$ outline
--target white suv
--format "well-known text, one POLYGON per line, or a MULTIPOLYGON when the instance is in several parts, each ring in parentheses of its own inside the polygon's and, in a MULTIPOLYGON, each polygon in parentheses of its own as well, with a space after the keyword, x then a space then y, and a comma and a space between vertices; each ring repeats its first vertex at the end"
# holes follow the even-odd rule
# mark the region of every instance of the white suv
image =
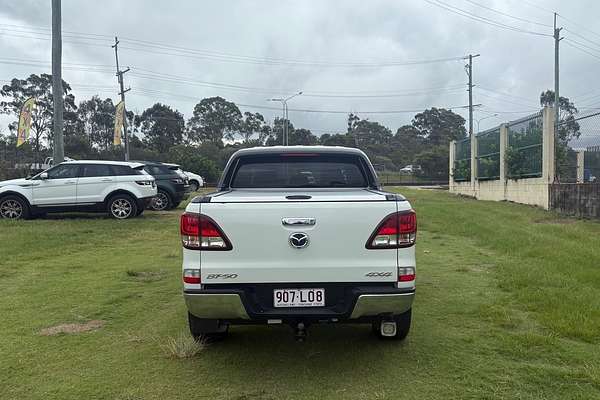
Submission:
POLYGON ((13 219, 26 218, 51 212, 80 211, 107 212, 116 219, 124 219, 141 215, 147 205, 157 193, 156 185, 153 177, 143 171, 144 164, 112 161, 68 161, 53 167, 30 178, 0 182, 0 218, 13 219))
POLYGON ((192 172, 186 171, 184 171, 184 174, 189 178, 189 182, 191 190, 191 192, 196 192, 200 188, 204 187, 204 181, 203 177, 199 175, 192 172))

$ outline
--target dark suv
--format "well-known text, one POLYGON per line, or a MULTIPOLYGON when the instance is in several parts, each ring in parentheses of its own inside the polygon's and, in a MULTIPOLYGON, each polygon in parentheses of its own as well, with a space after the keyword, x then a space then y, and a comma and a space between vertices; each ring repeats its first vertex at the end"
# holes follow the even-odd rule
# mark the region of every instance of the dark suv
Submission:
POLYGON ((189 197, 190 189, 188 178, 179 173, 180 166, 172 164, 166 164, 159 162, 155 162, 139 161, 145 165, 144 170, 155 178, 156 184, 158 189, 158 193, 150 205, 150 209, 157 211, 167 210, 175 208, 184 200, 189 197))

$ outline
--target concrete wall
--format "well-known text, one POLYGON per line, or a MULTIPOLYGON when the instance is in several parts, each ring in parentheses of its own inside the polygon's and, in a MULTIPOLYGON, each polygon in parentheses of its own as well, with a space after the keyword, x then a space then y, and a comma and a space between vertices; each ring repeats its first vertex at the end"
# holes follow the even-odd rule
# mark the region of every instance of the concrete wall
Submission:
MULTIPOLYGON (((455 182, 453 178, 456 142, 450 142, 450 165, 449 188, 450 192, 473 197, 481 200, 500 201, 509 201, 538 206, 548 210, 550 206, 550 185, 554 180, 554 111, 549 108, 544 108, 543 114, 542 163, 542 177, 536 178, 508 179, 506 175, 505 153, 508 145, 508 124, 500 125, 500 178, 495 180, 478 180, 476 172, 472 167, 471 182, 455 182)), ((471 151, 472 165, 476 165, 475 158, 477 154, 476 141, 472 140, 472 147, 471 151)))

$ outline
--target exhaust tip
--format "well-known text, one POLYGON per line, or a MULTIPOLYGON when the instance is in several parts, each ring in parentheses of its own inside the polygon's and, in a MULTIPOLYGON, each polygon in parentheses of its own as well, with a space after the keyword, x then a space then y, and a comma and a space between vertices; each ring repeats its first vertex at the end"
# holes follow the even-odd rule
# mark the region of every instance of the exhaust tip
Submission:
POLYGON ((396 322, 392 321, 382 321, 380 324, 380 330, 381 336, 386 337, 392 337, 396 335, 397 330, 397 326, 396 322))

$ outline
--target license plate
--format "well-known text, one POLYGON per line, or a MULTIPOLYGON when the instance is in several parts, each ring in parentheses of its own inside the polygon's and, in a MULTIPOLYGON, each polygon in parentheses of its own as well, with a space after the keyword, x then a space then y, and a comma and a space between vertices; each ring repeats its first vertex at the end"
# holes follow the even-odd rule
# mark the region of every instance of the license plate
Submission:
POLYGON ((324 289, 318 288, 312 288, 308 289, 274 289, 274 307, 320 307, 325 306, 325 293, 324 289))

